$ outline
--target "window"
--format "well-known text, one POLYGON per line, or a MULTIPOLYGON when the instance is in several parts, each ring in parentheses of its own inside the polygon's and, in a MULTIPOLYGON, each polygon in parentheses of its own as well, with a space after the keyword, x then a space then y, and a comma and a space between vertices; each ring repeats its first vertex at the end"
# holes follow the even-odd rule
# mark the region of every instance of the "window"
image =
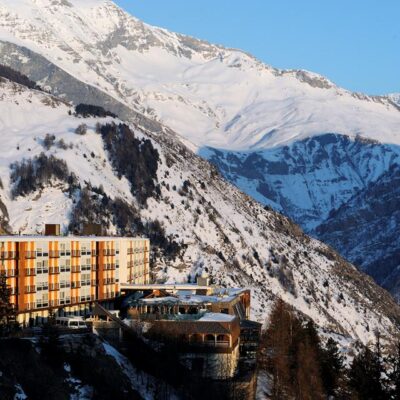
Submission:
POLYGON ((48 260, 45 260, 37 262, 37 274, 47 274, 49 272, 48 265, 48 260))
POLYGON ((41 291, 48 290, 49 288, 48 282, 38 282, 37 285, 37 291, 41 291))

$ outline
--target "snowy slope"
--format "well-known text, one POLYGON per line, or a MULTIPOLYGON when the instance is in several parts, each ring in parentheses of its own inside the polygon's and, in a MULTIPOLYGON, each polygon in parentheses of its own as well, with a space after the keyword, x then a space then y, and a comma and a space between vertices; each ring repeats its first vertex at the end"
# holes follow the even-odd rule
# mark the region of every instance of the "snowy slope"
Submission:
MULTIPOLYGON (((76 1, 58 0, 0 0, 0 62, 21 71, 53 93, 70 101, 92 103, 103 105, 123 118, 136 122, 142 120, 141 113, 168 126, 180 135, 182 142, 205 157, 211 158, 227 179, 262 203, 267 204, 291 217, 308 232, 325 221, 332 212, 344 205, 360 190, 376 180, 392 165, 398 163, 398 147, 400 143, 400 114, 398 94, 380 97, 371 97, 344 90, 323 77, 307 71, 283 71, 263 64, 244 52, 225 48, 147 25, 126 13, 109 0, 76 1), (360 137, 381 142, 371 150, 368 144, 361 145, 360 137), (325 144, 327 133, 332 133, 338 138, 336 142, 325 144)), ((364 264, 346 251, 342 254, 359 265, 364 264)), ((374 259, 385 250, 382 244, 374 259)))
POLYGON ((324 245, 305 236, 298 227, 279 214, 264 210, 262 206, 220 178, 213 168, 183 145, 173 132, 161 126, 156 131, 132 125, 137 137, 148 137, 160 153, 161 160, 157 172, 157 180, 161 188, 161 196, 148 198, 147 206, 140 206, 130 190, 130 184, 125 178, 119 179, 110 165, 109 154, 105 152, 101 136, 94 132, 96 122, 104 124, 105 120, 77 118, 68 114, 69 106, 46 94, 3 81, 0 85, 0 134, 3 139, 0 174, 4 188, 0 190, 0 199, 6 205, 12 230, 30 233, 41 230, 43 221, 59 219, 65 229, 79 192, 69 196, 66 183, 56 181, 25 197, 11 197, 9 164, 44 152, 66 161, 69 170, 74 172, 82 188, 90 183, 94 186, 102 184, 109 198, 120 197, 139 208, 142 221, 159 219, 168 232, 186 245, 182 257, 168 263, 160 259, 155 263, 158 280, 186 281, 189 274, 199 273, 206 268, 217 283, 233 286, 245 286, 253 289, 252 315, 255 319, 264 320, 275 297, 280 295, 300 311, 313 318, 316 323, 330 331, 367 341, 374 339, 374 331, 378 326, 383 335, 391 335, 396 332, 400 317, 399 308, 387 293, 324 245), (67 148, 50 147, 47 151, 43 146, 43 137, 49 132, 68 144, 67 148), (89 126, 88 133, 83 136, 76 135, 73 130, 83 121, 89 126), (189 181, 188 194, 182 194, 183 181, 189 181))
POLYGON ((356 263, 365 271, 375 278, 377 282, 387 289, 399 300, 400 296, 400 189, 400 169, 399 164, 394 164, 377 180, 369 184, 338 209, 332 212, 326 220, 316 228, 316 234, 356 263))
POLYGON ((353 139, 347 136, 334 134, 326 134, 295 142, 290 145, 256 152, 232 152, 206 148, 202 149, 200 154, 214 163, 227 179, 263 204, 269 205, 287 215, 309 232, 327 219, 330 213, 349 201, 355 193, 367 187, 369 183, 374 182, 393 166, 400 164, 400 147, 396 145, 387 145, 357 137, 353 139))
POLYGON ((400 143, 400 111, 385 97, 372 97, 351 93, 336 86, 325 78, 307 71, 281 71, 265 65, 243 52, 224 48, 147 25, 126 13, 109 0, 74 1, 60 0, 0 0, 0 39, 24 46, 44 56, 52 63, 82 81, 102 90, 130 107, 155 117, 199 147, 208 146, 230 150, 255 150, 285 144, 314 135, 328 132, 379 139, 387 143, 400 143))
MULTIPOLYGON (((300 199, 307 200, 302 217, 306 216, 304 226, 311 228, 332 211, 326 207, 338 207, 352 196, 357 187, 379 177, 367 168, 383 172, 395 155, 394 146, 376 154, 377 160, 366 161, 367 152, 357 155, 361 167, 340 167, 330 160, 336 149, 330 149, 322 164, 311 165, 316 161, 301 141, 313 136, 318 146, 325 132, 378 139, 387 144, 400 144, 400 110, 386 97, 371 97, 351 93, 336 86, 321 76, 305 71, 281 71, 265 65, 243 52, 224 48, 147 25, 125 13, 109 0, 0 0, 0 62, 18 69, 53 92, 69 100, 106 104, 108 109, 132 121, 139 135, 149 135, 162 153, 163 162, 157 174, 162 188, 162 200, 151 199, 141 213, 143 220, 158 218, 165 224, 167 231, 188 245, 182 260, 172 265, 158 265, 158 278, 185 280, 203 267, 209 268, 218 282, 248 285, 255 288, 254 316, 262 320, 274 295, 281 295, 320 324, 367 341, 373 337, 373 328, 379 326, 379 312, 398 318, 398 310, 385 293, 322 245, 303 236, 298 228, 274 213, 265 211, 256 203, 220 179, 207 163, 194 156, 181 142, 203 155, 215 153, 210 147, 243 152, 237 156, 246 161, 255 152, 268 162, 286 163, 284 145, 290 145, 288 165, 294 173, 274 182, 275 194, 258 196, 256 188, 270 178, 262 174, 258 182, 241 171, 232 180, 240 187, 257 198, 281 210, 298 209, 300 199), (184 180, 194 183, 193 199, 182 198, 173 187, 181 187, 184 180), (178 132, 179 137, 157 124, 156 119, 178 132), (305 164, 309 170, 305 177, 295 171, 305 164), (333 188, 338 189, 341 194, 331 200, 333 188), (288 198, 289 206, 273 198, 288 198), (312 192, 307 187, 316 180, 312 192), (133 111, 142 113, 152 119, 147 119, 133 111), (299 182, 303 189, 293 190, 299 182), (285 268, 287 262, 294 277, 285 268), (338 295, 343 292, 345 301, 338 295), (290 154, 296 148, 297 155, 290 154)), ((41 139, 50 132, 72 144, 72 149, 62 150, 53 147, 50 152, 65 160, 84 186, 89 180, 93 186, 103 185, 107 195, 135 203, 127 180, 116 178, 104 150, 102 141, 94 131, 95 120, 86 121, 91 128, 86 136, 80 138, 72 133, 80 121, 67 114, 68 105, 60 103, 50 110, 44 102, 59 102, 37 92, 2 88, 1 134, 7 138, 0 166, 3 185, 0 208, 7 219, 2 202, 7 207, 9 223, 14 231, 30 232, 40 230, 43 220, 59 219, 66 228, 74 203, 65 192, 65 184, 59 182, 25 198, 10 199, 9 163, 38 154, 43 150, 41 139)), ((387 332, 394 326, 384 318, 383 325, 387 332)))

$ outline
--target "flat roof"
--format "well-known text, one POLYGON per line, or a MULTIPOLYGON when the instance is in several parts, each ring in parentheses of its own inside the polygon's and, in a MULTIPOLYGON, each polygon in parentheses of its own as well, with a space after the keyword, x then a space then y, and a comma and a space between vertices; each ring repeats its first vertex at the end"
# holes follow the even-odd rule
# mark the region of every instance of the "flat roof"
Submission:
POLYGON ((133 237, 111 236, 93 236, 95 235, 87 236, 77 236, 73 235, 67 236, 61 236, 31 235, 0 235, 0 242, 5 241, 20 241, 39 240, 48 241, 71 240, 90 240, 94 241, 117 240, 149 240, 148 238, 140 237, 133 237))
POLYGON ((140 290, 140 291, 147 290, 190 290, 188 291, 197 290, 209 290, 214 288, 211 286, 199 286, 196 284, 138 284, 120 283, 121 290, 127 289, 140 290))
POLYGON ((235 315, 226 314, 222 313, 215 313, 207 312, 197 321, 204 322, 232 322, 236 319, 235 315))

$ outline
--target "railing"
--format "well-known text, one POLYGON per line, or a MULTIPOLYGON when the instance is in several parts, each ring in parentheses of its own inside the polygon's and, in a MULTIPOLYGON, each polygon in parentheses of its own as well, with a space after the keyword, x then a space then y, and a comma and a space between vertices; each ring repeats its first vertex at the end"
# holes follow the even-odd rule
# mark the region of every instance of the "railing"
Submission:
POLYGON ((36 257, 36 253, 35 251, 31 252, 33 251, 29 251, 25 252, 25 258, 28 259, 35 259, 36 257))
POLYGON ((77 273, 81 272, 81 267, 79 266, 73 266, 72 269, 72 273, 77 273))
POLYGON ((60 272, 60 271, 59 267, 50 267, 49 272, 51 274, 59 274, 60 272))
POLYGON ((107 249, 103 250, 103 256, 115 256, 115 250, 112 250, 107 249))
POLYGON ((58 283, 54 283, 56 284, 50 284, 49 290, 51 291, 55 291, 59 290, 60 286, 58 283))
POLYGON ((11 251, 13 252, 1 252, 0 255, 0 259, 5 260, 9 260, 18 258, 17 257, 17 252, 15 252, 11 251))
POLYGON ((25 275, 28 276, 36 276, 36 270, 34 269, 25 269, 25 275))
POLYGON ((36 273, 39 274, 48 274, 49 271, 48 267, 43 267, 45 268, 37 268, 36 273))
POLYGON ((81 251, 79 250, 72 250, 71 252, 71 256, 74 257, 80 257, 81 255, 81 251))
POLYGON ((74 289, 81 288, 81 284, 79 280, 78 282, 72 282, 71 284, 71 288, 74 289))
POLYGON ((49 257, 52 258, 59 258, 60 256, 60 252, 58 251, 50 251, 49 253, 49 257))
POLYGON ((36 287, 34 286, 26 286, 24 292, 25 294, 29 294, 36 293, 36 287))

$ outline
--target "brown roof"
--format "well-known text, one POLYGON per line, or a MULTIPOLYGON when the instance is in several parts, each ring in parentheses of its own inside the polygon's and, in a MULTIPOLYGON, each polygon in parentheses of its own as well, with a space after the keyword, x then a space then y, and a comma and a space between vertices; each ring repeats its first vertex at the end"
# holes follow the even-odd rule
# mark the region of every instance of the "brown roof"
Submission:
POLYGON ((174 336, 183 334, 187 335, 194 334, 232 334, 234 338, 239 335, 239 325, 236 319, 233 323, 224 323, 209 321, 155 321, 150 331, 161 333, 172 335, 174 336))

